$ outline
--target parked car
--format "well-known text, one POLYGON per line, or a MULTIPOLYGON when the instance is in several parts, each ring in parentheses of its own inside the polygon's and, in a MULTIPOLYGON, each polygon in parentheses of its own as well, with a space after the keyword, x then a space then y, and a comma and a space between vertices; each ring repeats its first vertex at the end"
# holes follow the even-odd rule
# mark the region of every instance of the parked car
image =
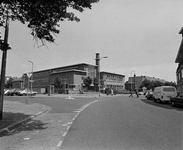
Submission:
POLYGON ((25 89, 25 90, 20 91, 18 95, 21 96, 32 95, 36 95, 37 93, 37 92, 25 89))
POLYGON ((140 95, 144 95, 144 92, 141 91, 137 93, 140 95))
POLYGON ((146 93, 146 97, 148 100, 153 99, 154 99, 153 92, 149 91, 146 93))
POLYGON ((15 94, 15 89, 7 89, 4 93, 4 95, 9 96, 14 96, 15 94))
POLYGON ((175 107, 177 105, 183 105, 183 93, 179 94, 175 97, 171 97, 170 100, 172 106, 175 107))

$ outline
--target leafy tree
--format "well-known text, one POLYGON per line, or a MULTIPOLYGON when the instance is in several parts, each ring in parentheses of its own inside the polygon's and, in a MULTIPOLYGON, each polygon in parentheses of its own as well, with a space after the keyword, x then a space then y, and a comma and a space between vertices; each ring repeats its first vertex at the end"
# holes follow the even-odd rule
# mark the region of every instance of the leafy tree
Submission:
POLYGON ((98 84, 98 79, 96 77, 93 79, 93 83, 95 87, 96 86, 97 88, 98 84))
POLYGON ((73 12, 69 12, 68 8, 72 8, 72 10, 77 10, 75 11, 83 12, 85 8, 87 9, 91 9, 92 7, 92 3, 96 3, 100 1, 98 0, 2 0, 0 3, 0 26, 4 26, 7 15, 13 20, 15 20, 19 21, 24 24, 26 23, 27 27, 31 29, 31 33, 36 39, 40 39, 44 45, 46 41, 50 42, 54 42, 54 40, 53 35, 59 33, 59 29, 56 27, 59 27, 59 22, 62 21, 66 20, 73 21, 80 21, 80 20, 73 12))
POLYGON ((12 88, 12 84, 13 78, 10 77, 5 84, 5 88, 12 88))
POLYGON ((61 89, 61 79, 60 81, 59 77, 56 77, 54 80, 53 84, 57 90, 60 89, 61 89))
POLYGON ((165 85, 168 86, 172 86, 176 87, 176 83, 174 82, 165 82, 165 85))
POLYGON ((150 90, 150 89, 154 90, 155 87, 166 85, 164 86, 175 86, 176 88, 176 84, 172 82, 165 82, 165 83, 158 81, 154 81, 144 80, 141 85, 140 88, 145 87, 148 89, 146 90, 150 90))
POLYGON ((83 80, 83 82, 87 88, 89 88, 92 82, 92 80, 89 76, 87 77, 83 80))

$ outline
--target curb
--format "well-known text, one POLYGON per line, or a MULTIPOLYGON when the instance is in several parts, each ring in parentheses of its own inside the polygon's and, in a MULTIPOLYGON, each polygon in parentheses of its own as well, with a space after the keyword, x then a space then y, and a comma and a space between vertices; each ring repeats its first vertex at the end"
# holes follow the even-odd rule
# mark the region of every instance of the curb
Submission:
POLYGON ((43 111, 33 115, 27 118, 25 118, 25 119, 15 123, 4 128, 0 130, 0 134, 6 134, 11 132, 15 129, 30 121, 34 118, 39 116, 45 113, 46 113, 51 110, 51 108, 47 106, 47 109, 43 111))

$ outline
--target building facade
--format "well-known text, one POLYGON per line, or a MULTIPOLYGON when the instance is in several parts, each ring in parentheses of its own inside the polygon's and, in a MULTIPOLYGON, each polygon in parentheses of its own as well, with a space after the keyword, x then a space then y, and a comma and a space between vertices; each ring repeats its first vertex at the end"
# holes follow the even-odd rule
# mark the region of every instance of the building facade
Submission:
POLYGON ((178 66, 176 70, 177 87, 177 91, 181 93, 182 91, 183 93, 183 28, 181 28, 180 32, 178 33, 182 35, 182 39, 177 55, 175 61, 175 63, 178 63, 178 66))
POLYGON ((96 70, 97 66, 83 63, 79 64, 55 68, 39 71, 33 72, 33 74, 29 79, 26 73, 24 79, 25 87, 31 88, 31 85, 33 90, 38 92, 39 93, 56 93, 54 92, 63 93, 68 93, 69 90, 72 90, 74 92, 78 92, 82 89, 83 83, 83 79, 87 77, 88 76, 93 79, 96 77, 96 70), (55 87, 56 82, 60 82, 56 84, 60 87, 59 88, 55 88, 56 86, 55 87), (32 81, 34 82, 28 82, 28 79, 32 81))
POLYGON ((113 73, 107 72, 100 72, 100 80, 101 90, 105 90, 106 88, 110 88, 114 89, 118 91, 120 91, 124 90, 125 86, 125 76, 120 74, 113 73))

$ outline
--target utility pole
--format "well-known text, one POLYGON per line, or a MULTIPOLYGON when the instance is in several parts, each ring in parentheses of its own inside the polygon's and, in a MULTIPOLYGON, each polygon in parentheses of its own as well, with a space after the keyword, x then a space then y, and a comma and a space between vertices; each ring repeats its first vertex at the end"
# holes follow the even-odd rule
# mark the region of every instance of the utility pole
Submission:
POLYGON ((29 60, 28 63, 29 61, 32 65, 32 73, 30 77, 32 79, 28 81, 31 82, 31 87, 30 98, 32 96, 33 88, 32 90, 33 78, 33 69, 34 63, 33 62, 29 60))
POLYGON ((0 120, 2 120, 3 116, 3 107, 4 93, 5 77, 6 67, 7 51, 7 50, 12 49, 9 46, 8 42, 9 26, 9 18, 7 14, 5 29, 4 38, 4 40, 0 40, 0 48, 2 51, 2 61, 1 72, 0 87, 0 120))

